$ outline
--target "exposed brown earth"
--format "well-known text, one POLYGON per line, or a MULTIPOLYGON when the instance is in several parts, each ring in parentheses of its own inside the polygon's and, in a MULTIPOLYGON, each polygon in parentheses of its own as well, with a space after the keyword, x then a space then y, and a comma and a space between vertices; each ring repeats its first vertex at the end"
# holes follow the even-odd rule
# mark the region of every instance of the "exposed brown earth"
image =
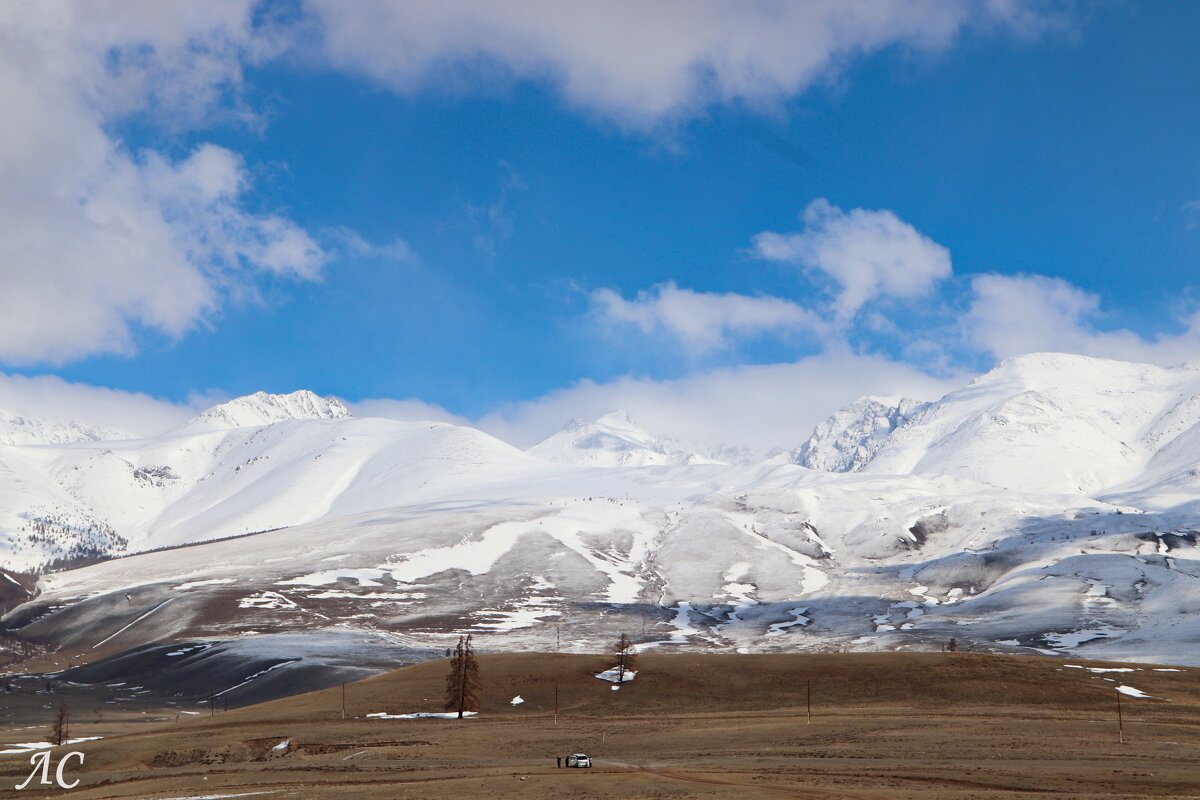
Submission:
MULTIPOLYGON (((0 755, 0 797, 166 798, 235 796, 311 798, 659 798, 1200 798, 1200 669, 1161 673, 1148 665, 1126 665, 1139 671, 1097 674, 1063 665, 1123 666, 1055 659, 928 653, 797 655, 642 655, 638 677, 617 692, 591 675, 611 665, 607 657, 524 653, 482 657, 484 705, 477 719, 365 719, 366 713, 440 711, 447 661, 428 662, 348 686, 345 721, 338 688, 208 716, 142 724, 112 716, 103 726, 111 738, 74 747, 87 755, 85 765, 69 773, 82 781, 75 791, 12 790, 29 773, 28 755, 0 755), (1122 698, 1125 743, 1118 742, 1117 692, 1124 683, 1159 699, 1122 698), (556 769, 554 757, 582 751, 596 760, 591 770, 556 769), (811 680, 812 720, 808 722, 807 689, 811 680), (557 684, 560 714, 553 718, 557 684)), ((43 739, 45 731, 5 731, 3 742, 43 739)), ((86 719, 78 720, 72 736, 95 735, 86 719)))

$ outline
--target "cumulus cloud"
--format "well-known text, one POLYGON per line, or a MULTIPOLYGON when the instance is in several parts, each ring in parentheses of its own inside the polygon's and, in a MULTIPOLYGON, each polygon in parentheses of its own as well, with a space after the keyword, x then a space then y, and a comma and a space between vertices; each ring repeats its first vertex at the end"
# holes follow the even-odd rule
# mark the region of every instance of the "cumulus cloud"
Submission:
POLYGON ((325 59, 336 66, 371 77, 403 93, 431 84, 457 86, 531 79, 553 84, 569 104, 604 115, 627 127, 648 128, 667 120, 696 115, 713 104, 737 102, 753 107, 768 106, 797 95, 819 81, 834 78, 851 58, 893 46, 935 52, 951 46, 965 29, 1003 29, 1028 37, 1065 22, 1063 13, 1047 13, 1048 4, 1023 0, 907 0, 898 3, 869 0, 812 0, 802 3, 713 0, 663 0, 651 3, 621 0, 599 3, 566 0, 532 0, 516 5, 478 0, 446 0, 434 3, 398 3, 387 0, 307 0, 306 7, 320 20, 325 59))
POLYGON ((689 353, 700 354, 730 346, 738 339, 766 334, 778 335, 806 331, 813 332, 821 330, 823 324, 818 317, 793 302, 770 296, 750 296, 733 293, 708 293, 679 288, 673 281, 639 292, 633 300, 627 300, 610 288, 595 290, 590 296, 593 313, 602 326, 611 329, 632 326, 647 335, 666 335, 674 339, 689 353))
POLYGON ((837 287, 832 310, 836 319, 843 324, 849 322, 867 302, 883 297, 912 298, 926 294, 940 281, 952 275, 950 252, 888 210, 854 209, 847 212, 819 198, 808 205, 802 215, 805 228, 797 233, 762 232, 753 238, 753 253, 764 260, 790 264, 820 274, 833 281, 837 287))
POLYGON ((572 418, 593 419, 615 410, 626 410, 647 429, 690 443, 712 447, 735 445, 761 450, 796 446, 809 436, 815 426, 835 410, 865 394, 892 394, 932 400, 963 384, 969 375, 932 377, 911 366, 880 357, 838 350, 783 364, 741 366, 704 372, 671 381, 628 377, 603 383, 585 380, 532 400, 507 406, 476 421, 480 428, 520 447, 527 447, 551 434, 572 418))
POLYGON ((114 430, 136 436, 154 436, 176 426, 207 405, 207 398, 197 396, 187 403, 175 403, 140 393, 130 392, 70 382, 56 376, 45 375, 33 376, 0 374, 0 412, 41 420, 65 424, 76 423, 93 428, 114 430))
POLYGON ((248 210, 249 172, 239 155, 215 145, 200 145, 180 159, 152 150, 131 152, 113 131, 117 122, 141 114, 169 127, 195 125, 225 113, 238 116, 242 63, 279 51, 269 34, 253 23, 253 0, 220 0, 187 9, 160 3, 51 2, 9 3, 0 8, 0 105, 5 111, 0 140, 0 360, 11 363, 61 362, 96 353, 129 352, 142 327, 176 338, 213 314, 230 293, 252 294, 256 275, 315 279, 326 257, 318 244, 287 216, 248 210))
POLYGON ((1042 351, 1062 352, 1154 364, 1171 365, 1200 358, 1200 313, 1181 321, 1183 330, 1178 333, 1147 338, 1127 329, 1105 329, 1100 297, 1061 279, 1033 274, 1009 275, 985 274, 973 277, 971 303, 960 321, 967 343, 997 358, 1042 351))
MULTIPOLYGON (((521 79, 548 81, 573 105, 639 128, 694 114, 717 102, 765 106, 799 94, 862 54, 894 46, 933 51, 950 46, 967 29, 999 28, 1032 35, 1057 21, 1023 0, 911 0, 901 3, 837 0, 799 4, 619 0, 603 4, 533 0, 518 7, 473 0, 421 3, 306 1, 290 16, 259 0, 214 0, 186 8, 145 0, 0 4, 0 209, 0 362, 60 363, 99 353, 132 353, 143 329, 176 338, 213 319, 231 297, 252 297, 262 276, 313 281, 338 250, 329 251, 285 214, 261 210, 253 201, 252 171, 235 152, 205 144, 182 154, 130 149, 118 135, 121 123, 137 118, 172 134, 230 121, 262 125, 242 100, 243 68, 291 53, 408 91, 432 85, 469 87, 521 79)), ((503 198, 475 210, 487 229, 476 245, 493 249, 512 221, 503 198)), ((404 243, 369 244, 343 239, 351 255, 413 260, 404 243)))

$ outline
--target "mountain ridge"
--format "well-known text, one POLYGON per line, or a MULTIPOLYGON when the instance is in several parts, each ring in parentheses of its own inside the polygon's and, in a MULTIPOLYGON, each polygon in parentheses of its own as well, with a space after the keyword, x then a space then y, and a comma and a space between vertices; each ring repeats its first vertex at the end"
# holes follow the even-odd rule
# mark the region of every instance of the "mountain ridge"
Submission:
POLYGON ((172 431, 173 433, 261 426, 294 419, 345 419, 351 416, 349 409, 335 397, 323 397, 311 391, 302 389, 286 394, 272 394, 262 391, 243 396, 212 406, 186 421, 172 431))
MULTIPOLYGON (((869 399, 814 434, 826 457, 854 471, 818 471, 779 458, 752 464, 700 463, 621 413, 571 425, 545 448, 561 460, 519 450, 471 427, 337 416, 335 407, 286 406, 286 419, 260 425, 203 427, 149 440, 0 448, 0 552, 28 567, 72 542, 113 554, 272 529, 269 533, 122 558, 41 577, 39 596, 6 615, 3 624, 32 639, 73 647, 129 647, 181 637, 239 637, 247 631, 292 633, 348 627, 393 632, 432 647, 465 630, 498 647, 541 649, 554 625, 570 631, 571 648, 603 647, 617 626, 646 628, 645 646, 743 650, 924 648, 953 637, 984 650, 1200 662, 1200 611, 1190 599, 1200 575, 1200 371, 1036 354, 1003 362, 997 369, 927 405, 869 399)), ((234 422, 261 421, 258 405, 234 422)))

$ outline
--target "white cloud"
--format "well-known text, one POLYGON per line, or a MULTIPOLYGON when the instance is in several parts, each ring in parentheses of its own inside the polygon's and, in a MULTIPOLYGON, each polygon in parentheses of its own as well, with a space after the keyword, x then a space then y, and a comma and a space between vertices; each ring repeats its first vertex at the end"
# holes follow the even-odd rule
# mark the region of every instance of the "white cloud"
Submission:
POLYGON ((914 298, 926 294, 953 272, 948 250, 900 219, 892 211, 855 209, 846 212, 820 198, 809 204, 802 216, 805 227, 802 232, 786 234, 763 232, 753 238, 753 251, 761 259, 791 264, 822 273, 836 283, 838 288, 833 305, 834 316, 842 324, 848 323, 866 303, 881 297, 914 298))
POLYGON ((513 194, 527 191, 528 187, 513 167, 505 161, 500 161, 501 178, 498 196, 492 201, 480 203, 468 203, 465 210, 468 221, 473 229, 472 244, 486 258, 489 263, 494 262, 502 244, 511 238, 516 217, 512 207, 511 198, 513 194))
POLYGON ((0 361, 12 363, 61 362, 96 353, 131 351, 136 329, 148 328, 176 338, 212 315, 230 293, 251 294, 258 273, 313 280, 326 256, 306 232, 284 216, 248 211, 244 199, 251 180, 241 157, 222 147, 202 145, 180 160, 155 151, 131 152, 112 131, 115 122, 142 114, 170 127, 185 127, 244 112, 237 101, 243 63, 278 51, 269 33, 252 25, 253 0, 220 0, 186 8, 161 3, 51 2, 0 5, 0 103, 5 119, 0 131, 0 361))
POLYGON ((328 251, 340 258, 354 258, 377 259, 407 264, 416 264, 419 260, 416 254, 404 240, 398 237, 389 242, 375 243, 368 240, 355 230, 342 226, 323 231, 324 239, 328 242, 326 246, 328 251))
POLYGON ((816 332, 824 327, 818 316, 789 301, 769 296, 750 296, 733 293, 705 293, 679 288, 672 281, 639 292, 633 300, 627 300, 611 289, 594 290, 590 296, 593 313, 603 327, 610 329, 632 326, 647 335, 666 334, 675 339, 688 353, 699 354, 731 346, 736 339, 766 334, 778 335, 803 331, 816 332))
POLYGON ((423 421, 444 422, 459 425, 472 425, 471 421, 466 418, 448 411, 440 406, 415 399, 398 399, 374 398, 354 402, 344 401, 354 417, 365 418, 380 418, 411 422, 423 421))
POLYGON ((601 3, 566 0, 530 0, 516 5, 478 0, 406 3, 387 0, 307 0, 306 7, 321 20, 325 57, 336 66, 368 76, 404 93, 432 84, 454 87, 532 79, 552 83, 570 104, 608 116, 626 126, 646 129, 669 119, 696 115, 712 104, 737 102, 752 106, 768 106, 797 95, 818 81, 834 78, 853 57, 894 46, 936 52, 952 45, 966 28, 1001 28, 1029 37, 1064 22, 1063 14, 1045 13, 1046 4, 1021 0, 809 0, 801 3, 713 0, 611 0, 601 3))
POLYGON ((553 433, 571 418, 593 419, 618 409, 629 411, 647 429, 690 443, 712 447, 732 445, 761 449, 796 446, 810 435, 813 428, 835 410, 865 394, 893 394, 925 399, 937 398, 969 379, 968 375, 934 378, 910 366, 879 357, 835 351, 784 364, 742 366, 695 374, 676 380, 654 380, 628 377, 602 384, 586 380, 532 400, 510 405, 477 421, 480 428, 524 448, 553 433))
MULTIPOLYGON (((1054 21, 1020 0, 910 0, 904 3, 838 0, 798 4, 619 0, 603 4, 533 0, 518 7, 475 0, 417 3, 311 1, 304 4, 300 21, 276 24, 272 7, 253 0, 215 0, 186 7, 147 0, 46 1, 0 4, 0 281, 0 363, 59 363, 99 353, 132 353, 141 329, 178 337, 214 318, 230 297, 252 297, 262 275, 313 281, 332 255, 285 215, 251 208, 251 173, 237 153, 204 144, 183 155, 130 150, 116 132, 121 122, 137 117, 173 134, 231 120, 261 125, 241 98, 244 68, 292 51, 317 63, 363 74, 404 92, 432 84, 476 86, 521 79, 550 80, 571 104, 640 128, 699 113, 715 102, 766 106, 802 92, 860 54, 895 45, 933 51, 949 46, 968 28, 1005 28, 1026 36, 1054 21)), ((512 222, 504 198, 476 213, 487 227, 475 244, 492 249, 512 222)), ((413 260, 404 243, 366 244, 352 254, 413 260)))
POLYGON ((208 398, 198 397, 187 403, 175 403, 143 394, 69 382, 56 376, 45 375, 33 376, 0 374, 0 411, 40 420, 66 424, 73 422, 95 428, 111 429, 139 436, 154 436, 176 426, 207 405, 208 398))
POLYGON ((1100 297, 1061 279, 1033 274, 1013 275, 986 274, 973 277, 971 305, 960 321, 967 342, 997 358, 1039 351, 1061 352, 1170 366, 1200 357, 1200 313, 1182 321, 1184 330, 1176 334, 1145 338, 1127 329, 1106 330, 1100 327, 1103 319, 1100 297))
MULTIPOLYGON (((933 376, 918 367, 880 355, 856 353, 830 337, 827 351, 790 363, 740 366, 694 373, 678 379, 622 378, 604 383, 585 380, 470 420, 417 400, 369 400, 352 406, 357 415, 471 424, 517 446, 527 447, 551 434, 572 418, 594 419, 616 410, 625 410, 649 430, 706 447, 738 446, 761 450, 792 447, 806 439, 814 427, 835 410, 866 394, 895 395, 931 400, 961 386, 974 375, 945 363, 943 376, 933 376)), ((1103 330, 1097 326, 1103 319, 1099 297, 1062 280, 1038 275, 987 275, 974 276, 969 310, 953 321, 962 328, 967 345, 997 358, 1039 351, 1063 352, 1166 365, 1200 357, 1200 314, 1183 321, 1187 329, 1176 335, 1147 339, 1127 330, 1103 330)), ((716 334, 698 322, 706 318, 706 303, 714 301, 717 319, 730 319, 719 295, 697 295, 667 284, 628 302, 614 293, 600 302, 616 302, 617 316, 650 332, 665 330, 685 341, 689 336, 701 346, 722 342, 728 331, 716 334), (678 305, 671 301, 673 291, 681 294, 678 305), (688 305, 695 299, 699 312, 688 305)), ((890 320, 871 318, 872 324, 890 328, 890 320)), ((733 295, 737 303, 765 299, 733 295)), ((939 349, 954 337, 948 333, 937 345, 939 349)))
POLYGON ((1188 229, 1193 229, 1200 228, 1200 200, 1191 200, 1183 204, 1180 209, 1181 212, 1184 216, 1185 224, 1188 229))

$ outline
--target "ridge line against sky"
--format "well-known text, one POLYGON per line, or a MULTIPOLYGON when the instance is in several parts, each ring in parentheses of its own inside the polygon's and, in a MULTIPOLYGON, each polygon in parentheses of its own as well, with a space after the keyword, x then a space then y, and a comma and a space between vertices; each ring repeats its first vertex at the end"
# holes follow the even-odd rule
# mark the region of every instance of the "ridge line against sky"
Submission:
POLYGON ((126 399, 150 423, 232 395, 304 388, 348 398, 376 415, 467 420, 524 447, 570 420, 627 408, 650 429, 704 445, 793 446, 831 411, 865 393, 935 398, 1005 356, 1046 349, 1168 365, 1200 357, 1200 315, 1193 295, 1200 244, 1200 140, 1200 64, 1187 36, 1200 30, 1198 7, 973 0, 804 3, 421 3, 223 0, 211 3, 12 3, 0 8, 0 100, 10 119, 0 137, 0 364, 9 372, 0 393, 21 409, 44 405, 78 414, 126 399))

